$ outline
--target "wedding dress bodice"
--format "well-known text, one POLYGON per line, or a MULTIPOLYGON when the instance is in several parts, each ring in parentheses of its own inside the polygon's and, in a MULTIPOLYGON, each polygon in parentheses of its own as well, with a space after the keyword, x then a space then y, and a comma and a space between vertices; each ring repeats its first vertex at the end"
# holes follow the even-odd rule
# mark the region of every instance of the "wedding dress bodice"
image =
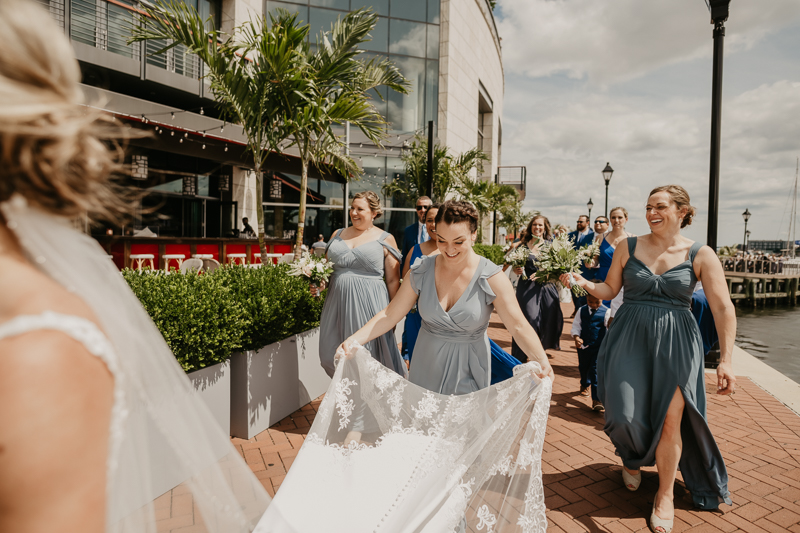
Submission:
POLYGON ((107 479, 112 479, 112 475, 117 466, 118 455, 121 443, 122 432, 121 428, 126 416, 125 400, 120 383, 123 377, 119 367, 117 355, 108 339, 93 322, 81 317, 57 313, 50 311, 45 311, 39 314, 31 315, 20 315, 0 325, 0 340, 36 331, 48 330, 61 332, 82 344, 88 352, 102 360, 114 378, 114 400, 112 409, 109 439, 109 454, 107 462, 107 479))

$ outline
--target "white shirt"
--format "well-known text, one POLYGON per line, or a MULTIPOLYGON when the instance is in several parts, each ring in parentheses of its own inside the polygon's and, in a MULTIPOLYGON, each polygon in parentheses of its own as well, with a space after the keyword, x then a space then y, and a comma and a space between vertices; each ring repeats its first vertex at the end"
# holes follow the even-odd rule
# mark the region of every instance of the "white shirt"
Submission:
MULTIPOLYGON (((581 333, 581 327, 582 323, 581 318, 581 314, 582 306, 575 315, 571 330, 571 335, 580 337, 581 333)), ((605 313, 604 320, 604 324, 607 328, 609 318, 611 317, 611 313, 608 312, 607 308, 604 312, 605 313)), ((591 314, 591 307, 590 312, 591 314)))
POLYGON ((587 227, 584 231, 577 232, 577 235, 581 237, 583 237, 587 236, 590 231, 591 230, 587 227))
POLYGON ((428 241, 430 237, 427 231, 425 223, 418 222, 418 228, 417 243, 419 244, 428 241))

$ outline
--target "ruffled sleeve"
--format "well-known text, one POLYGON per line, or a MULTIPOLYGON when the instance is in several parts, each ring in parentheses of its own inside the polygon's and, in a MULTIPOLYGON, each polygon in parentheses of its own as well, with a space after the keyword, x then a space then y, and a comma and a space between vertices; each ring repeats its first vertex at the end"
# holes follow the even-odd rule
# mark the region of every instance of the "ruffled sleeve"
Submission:
POLYGON ((484 301, 486 305, 492 304, 496 296, 489 283, 488 279, 494 275, 502 271, 502 267, 485 258, 482 258, 482 264, 478 266, 481 270, 479 278, 477 282, 479 286, 484 293, 484 301))
POLYGON ((382 236, 379 239, 379 243, 392 255, 399 261, 403 260, 400 252, 395 248, 389 244, 384 241, 390 235, 388 232, 384 232, 382 236))
POLYGON ((411 266, 407 277, 415 293, 419 295, 425 283, 426 276, 426 272, 434 270, 436 256, 420 256, 411 266))

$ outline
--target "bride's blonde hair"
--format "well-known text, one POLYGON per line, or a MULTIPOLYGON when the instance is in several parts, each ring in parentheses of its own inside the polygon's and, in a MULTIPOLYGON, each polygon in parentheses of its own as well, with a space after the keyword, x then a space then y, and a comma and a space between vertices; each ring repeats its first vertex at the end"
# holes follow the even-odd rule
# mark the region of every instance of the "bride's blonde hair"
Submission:
POLYGON ((124 192, 108 178, 118 169, 122 153, 115 141, 126 136, 122 127, 96 110, 82 105, 83 99, 79 86, 81 74, 70 43, 45 10, 28 0, 1 0, 0 5, 0 149, 0 201, 6 201, 15 193, 22 195, 29 203, 52 213, 69 217, 76 217, 88 213, 97 218, 116 220, 127 208, 124 192))

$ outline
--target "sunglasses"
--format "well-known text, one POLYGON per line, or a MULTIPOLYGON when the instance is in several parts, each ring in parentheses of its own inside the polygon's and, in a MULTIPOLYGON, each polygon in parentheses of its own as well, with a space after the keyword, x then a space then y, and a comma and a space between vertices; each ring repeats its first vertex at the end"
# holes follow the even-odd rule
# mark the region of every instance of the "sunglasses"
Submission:
POLYGON ((606 220, 597 220, 596 219, 595 224, 608 224, 608 221, 606 220))
POLYGON ((416 210, 418 211, 425 210, 429 210, 430 206, 416 206, 416 210))

